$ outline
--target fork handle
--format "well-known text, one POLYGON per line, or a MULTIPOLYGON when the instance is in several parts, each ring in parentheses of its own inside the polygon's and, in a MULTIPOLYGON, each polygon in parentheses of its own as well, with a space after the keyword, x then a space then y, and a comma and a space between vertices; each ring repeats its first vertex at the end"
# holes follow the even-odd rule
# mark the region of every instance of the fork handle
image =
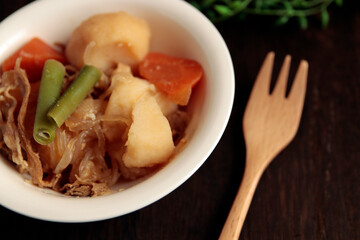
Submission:
POLYGON ((246 166, 241 184, 229 213, 220 235, 219 240, 231 240, 238 239, 245 219, 252 200, 254 194, 258 183, 261 177, 264 168, 252 165, 246 166))

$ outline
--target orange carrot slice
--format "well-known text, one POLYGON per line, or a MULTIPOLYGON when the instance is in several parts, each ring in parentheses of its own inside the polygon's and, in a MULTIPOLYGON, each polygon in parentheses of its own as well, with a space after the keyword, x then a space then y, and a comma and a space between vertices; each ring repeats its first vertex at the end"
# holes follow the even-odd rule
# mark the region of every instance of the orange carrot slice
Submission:
POLYGON ((35 37, 28 42, 19 49, 4 61, 2 65, 2 71, 4 72, 13 69, 17 58, 21 57, 21 65, 20 63, 21 68, 25 70, 30 82, 34 82, 40 80, 41 78, 42 71, 45 61, 49 59, 54 59, 64 63, 66 62, 64 55, 50 46, 39 38, 35 37))
POLYGON ((192 88, 199 82, 203 75, 203 70, 201 65, 197 62, 193 60, 175 57, 159 53, 149 53, 139 65, 139 75, 152 83, 167 95, 169 99, 175 103, 183 106, 187 105, 191 95, 192 88))

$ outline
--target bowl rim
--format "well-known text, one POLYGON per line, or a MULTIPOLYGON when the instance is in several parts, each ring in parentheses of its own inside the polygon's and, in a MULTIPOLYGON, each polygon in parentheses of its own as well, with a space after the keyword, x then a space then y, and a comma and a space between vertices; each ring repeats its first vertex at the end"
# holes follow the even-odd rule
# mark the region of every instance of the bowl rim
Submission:
MULTIPOLYGON (((145 189, 147 198, 145 199, 136 198, 136 192, 140 189, 135 186, 128 189, 126 191, 129 198, 123 200, 122 204, 128 206, 125 208, 120 208, 112 209, 108 206, 114 206, 114 202, 119 201, 117 194, 113 194, 94 198, 78 198, 62 196, 60 198, 58 194, 34 194, 35 191, 50 193, 48 191, 26 183, 20 173, 16 178, 17 184, 23 185, 21 194, 11 189, 10 185, 0 182, 0 191, 11 191, 12 195, 4 194, 0 194, 0 204, 4 207, 20 214, 37 219, 56 222, 88 222, 109 219, 133 212, 149 205, 164 197, 180 186, 187 180, 197 171, 210 155, 220 140, 225 130, 230 117, 233 105, 235 92, 235 80, 233 64, 230 54, 225 42, 220 33, 216 28, 203 14, 188 3, 181 0, 159 0, 155 1, 151 1, 151 8, 155 8, 159 10, 164 10, 171 5, 174 9, 170 11, 175 17, 180 15, 182 12, 186 12, 187 16, 191 15, 195 18, 185 20, 193 23, 192 28, 200 31, 205 34, 209 34, 213 37, 212 42, 215 43, 216 51, 223 62, 216 62, 221 64, 219 74, 224 74, 228 80, 226 88, 222 89, 222 95, 226 97, 217 105, 225 106, 221 113, 213 120, 219 123, 217 128, 213 130, 213 142, 209 143, 203 143, 204 150, 196 154, 201 156, 200 160, 192 163, 186 163, 183 169, 187 169, 186 174, 171 177, 168 181, 160 181, 164 176, 164 172, 157 172, 155 175, 148 179, 142 189, 147 188, 154 183, 158 184, 152 189, 145 189), (34 197, 33 201, 28 201, 21 198, 27 195, 34 197), (40 203, 52 201, 48 207, 40 203), (67 209, 69 206, 76 211, 71 212, 67 209), (95 210, 93 205, 97 205, 95 210)), ((42 8, 58 4, 58 5, 74 3, 78 5, 99 2, 96 0, 37 0, 16 11, 0 22, 0 30, 6 26, 10 26, 16 23, 17 19, 33 11, 38 11, 42 8)), ((150 4, 148 0, 103 0, 101 4, 122 2, 134 4, 150 4)), ((0 160, 0 174, 5 178, 14 172, 5 170, 9 164, 0 160)), ((210 103, 205 107, 205 111, 213 111, 208 106, 215 103, 210 103)), ((206 133, 203 131, 199 137, 206 137, 206 133)), ((196 151, 196 149, 191 148, 186 151, 196 151)), ((2 40, 0 40, 0 49, 1 45, 2 40)))

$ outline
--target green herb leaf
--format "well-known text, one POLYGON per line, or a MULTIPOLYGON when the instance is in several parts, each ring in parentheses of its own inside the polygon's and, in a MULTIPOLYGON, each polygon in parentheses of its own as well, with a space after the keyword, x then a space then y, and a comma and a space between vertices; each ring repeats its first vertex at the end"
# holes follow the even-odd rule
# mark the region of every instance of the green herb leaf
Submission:
POLYGON ((289 21, 289 17, 287 16, 283 16, 279 17, 275 22, 275 25, 278 26, 284 25, 285 24, 289 21))
POLYGON ((336 5, 341 6, 343 5, 343 0, 335 0, 336 5))
POLYGON ((320 15, 322 26, 326 27, 328 25, 330 17, 327 9, 333 3, 340 7, 343 3, 343 0, 187 0, 205 14, 211 21, 215 22, 224 21, 235 16, 239 18, 240 15, 256 15, 278 17, 275 25, 282 25, 288 23, 289 19, 295 17, 298 19, 300 27, 304 29, 308 27, 308 20, 311 15, 320 15))
POLYGON ((261 9, 262 8, 263 0, 255 0, 255 9, 261 9))
POLYGON ((214 8, 220 15, 227 16, 231 16, 233 12, 232 11, 228 6, 222 5, 215 5, 214 8))
POLYGON ((243 8, 244 7, 244 3, 242 1, 238 0, 231 2, 231 7, 234 11, 238 11, 238 10, 243 8))
POLYGON ((306 17, 304 16, 298 16, 299 26, 300 24, 301 29, 307 29, 308 27, 308 21, 306 17))
POLYGON ((288 16, 293 16, 294 14, 294 10, 291 4, 289 4, 291 3, 286 1, 283 3, 286 10, 288 16))
POLYGON ((201 3, 204 7, 211 7, 209 6, 213 5, 216 0, 202 0, 201 3))
POLYGON ((322 25, 324 28, 327 27, 330 19, 329 13, 328 13, 327 9, 323 9, 321 12, 321 21, 322 25))

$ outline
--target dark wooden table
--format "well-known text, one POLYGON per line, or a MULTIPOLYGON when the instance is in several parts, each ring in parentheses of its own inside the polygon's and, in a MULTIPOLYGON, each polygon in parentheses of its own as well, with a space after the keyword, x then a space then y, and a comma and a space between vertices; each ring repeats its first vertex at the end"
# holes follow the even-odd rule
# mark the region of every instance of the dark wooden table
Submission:
MULTIPOLYGON (((245 150, 242 132, 242 116, 255 77, 266 53, 272 50, 276 51, 278 63, 288 53, 292 55, 296 65, 301 58, 308 59, 310 66, 307 94, 302 120, 298 134, 294 140, 273 162, 265 172, 258 186, 239 239, 360 239, 360 39, 360 1, 345 0, 342 8, 330 7, 330 24, 324 30, 316 17, 311 18, 308 30, 300 30, 294 20, 284 27, 275 27, 264 18, 250 18, 240 22, 235 20, 222 23, 217 25, 229 48, 233 59, 236 76, 236 98, 230 122, 219 144, 204 165, 185 183, 172 193, 155 203, 136 212, 109 220, 90 223, 70 224, 47 222, 29 218, 0 207, 1 239, 175 239, 217 239, 241 180, 244 166, 245 150)), ((29 0, 2 0, 0 10, 0 20, 31 1, 29 0)))

